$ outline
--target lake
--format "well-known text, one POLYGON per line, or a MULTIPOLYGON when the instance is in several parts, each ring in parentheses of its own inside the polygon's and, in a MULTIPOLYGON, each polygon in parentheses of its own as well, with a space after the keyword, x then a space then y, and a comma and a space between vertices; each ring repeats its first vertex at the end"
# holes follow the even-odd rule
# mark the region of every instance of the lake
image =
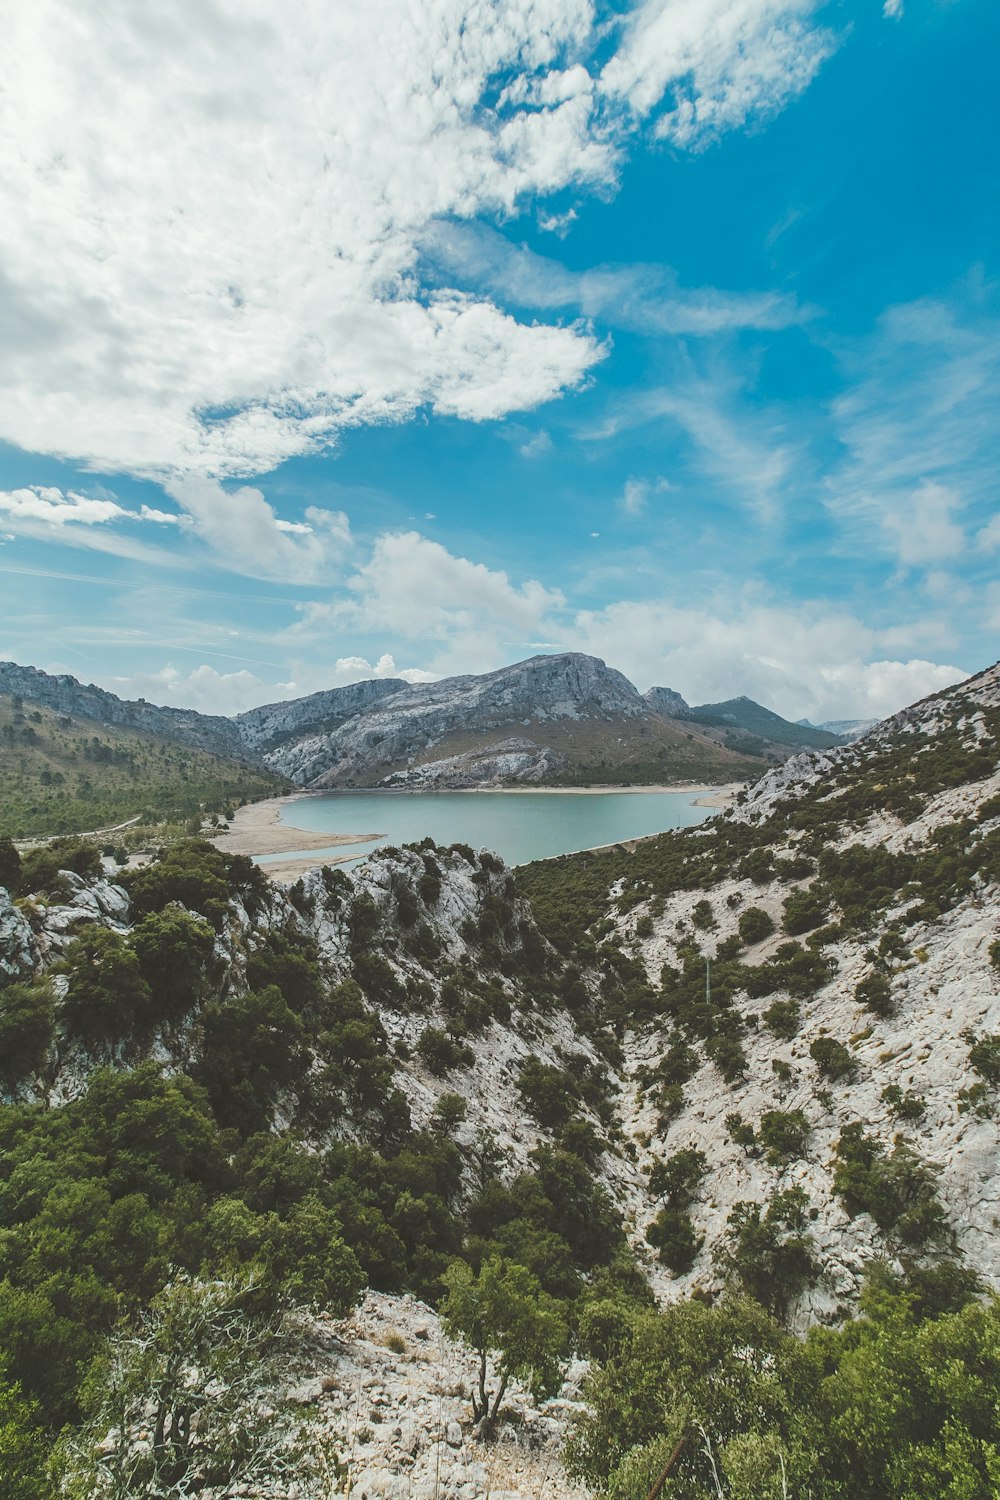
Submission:
MULTIPOLYGON (((306 797, 282 809, 281 823, 310 832, 381 834, 380 839, 359 840, 359 859, 381 844, 401 845, 430 837, 443 846, 456 841, 497 851, 509 864, 515 865, 700 823, 718 809, 695 805, 710 793, 692 790, 677 792, 560 793, 556 792, 342 792, 306 797)), ((341 856, 348 851, 343 845, 301 852, 321 863, 325 854, 341 856)), ((294 858, 298 850, 257 858, 259 864, 294 858)))

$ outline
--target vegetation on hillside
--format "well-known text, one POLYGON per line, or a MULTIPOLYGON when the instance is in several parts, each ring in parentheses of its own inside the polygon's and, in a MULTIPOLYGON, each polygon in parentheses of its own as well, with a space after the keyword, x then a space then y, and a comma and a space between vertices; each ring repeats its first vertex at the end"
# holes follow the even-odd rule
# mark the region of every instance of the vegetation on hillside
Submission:
MULTIPOLYGON (((713 1257, 720 1291, 657 1310, 599 1166, 627 1147, 616 1120, 613 1079, 625 1031, 654 1024, 666 1039, 636 1075, 668 1124, 704 1055, 729 1083, 746 1069, 746 998, 764 1003, 754 1022, 778 1038, 796 1036, 803 1008, 831 979, 833 938, 846 934, 871 944, 855 998, 875 1015, 886 1013, 903 940, 898 910, 931 920, 1000 873, 996 799, 899 854, 851 838, 877 806, 911 817, 942 789, 981 779, 996 766, 1000 717, 985 713, 969 735, 959 694, 939 736, 904 735, 847 773, 779 804, 761 828, 722 822, 613 850, 534 865, 512 877, 497 859, 461 846, 379 850, 384 904, 335 869, 277 899, 257 867, 191 838, 122 877, 133 903, 128 927, 82 927, 49 971, 0 982, 0 1492, 17 1500, 114 1494, 120 1500, 260 1481, 246 1461, 250 1446, 278 1487, 316 1458, 296 1449, 282 1406, 257 1401, 260 1380, 274 1388, 291 1306, 348 1311, 366 1286, 428 1298, 480 1356, 474 1407, 486 1435, 515 1377, 545 1395, 571 1353, 591 1359, 586 1401, 568 1445, 572 1470, 611 1500, 641 1500, 656 1486, 678 1500, 991 1499, 1000 1486, 1000 1304, 957 1259, 934 1170, 902 1132, 884 1141, 860 1118, 841 1124, 830 1163, 837 1209, 876 1224, 887 1260, 872 1260, 859 1313, 800 1338, 786 1324, 797 1294, 815 1280, 824 1248, 802 1183, 790 1178, 762 1201, 735 1203, 713 1257), (511 1079, 539 1141, 516 1167, 495 1140, 465 1130, 467 1079, 477 1043, 495 1021, 531 1038, 555 1010, 567 1010, 587 1049, 521 1059, 511 1079), (690 923, 656 980, 617 940, 610 912, 649 911, 675 891, 691 892, 690 923), (720 879, 785 889, 773 916, 749 902, 713 958, 710 994, 700 945, 719 927, 720 879), (439 923, 449 865, 460 865, 474 900, 460 927, 465 956, 452 960, 439 923), (424 1129, 415 1126, 396 1068, 410 1059, 446 1085, 424 1129), (319 903, 339 918, 344 960, 327 964, 307 926, 319 903), (52 1079, 71 1070, 67 1102, 52 1103, 52 1079)), ((712 1176, 706 1155, 689 1145, 660 1160, 648 1176, 647 1256, 684 1275, 702 1247, 690 1213, 712 1176)), ((94 846, 68 838, 23 855, 0 840, 0 874, 29 922, 97 867, 94 846)), ((811 1122, 801 1108, 725 1118, 730 1142, 777 1173, 809 1154, 811 1122)), ((967 1034, 971 1083, 956 1107, 977 1120, 1000 1086, 1000 1038, 967 1034)), ((850 1088, 857 1038, 822 1037, 808 1049, 818 1084, 850 1088)), ((922 1100, 898 1088, 883 1095, 902 1126, 920 1123, 922 1100)))
POLYGON ((23 839, 109 828, 139 816, 144 825, 184 824, 202 813, 223 813, 226 808, 286 790, 286 781, 263 771, 164 739, 82 718, 72 718, 0 693, 0 835, 23 839))

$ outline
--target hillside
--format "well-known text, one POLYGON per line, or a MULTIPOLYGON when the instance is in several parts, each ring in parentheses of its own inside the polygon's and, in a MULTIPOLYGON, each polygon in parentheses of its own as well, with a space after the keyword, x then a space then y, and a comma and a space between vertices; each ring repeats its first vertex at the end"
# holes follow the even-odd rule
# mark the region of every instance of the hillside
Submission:
POLYGON ((265 754, 266 763, 303 785, 316 788, 343 786, 456 787, 507 781, 619 784, 746 778, 760 763, 716 743, 709 733, 662 718, 623 675, 596 658, 570 653, 534 658, 483 676, 466 676, 410 686, 388 695, 329 732, 313 734, 303 728, 297 738, 265 754))
MULTIPOLYGON (((635 1142, 637 1172, 630 1189, 638 1240, 667 1238, 655 1282, 668 1298, 724 1284, 728 1242, 743 1202, 778 1205, 789 1192, 804 1209, 817 1269, 783 1294, 802 1319, 834 1319, 857 1298, 865 1269, 877 1255, 900 1267, 927 1267, 955 1253, 992 1285, 1000 1284, 1000 1253, 994 1230, 998 1209, 1000 1042, 1000 669, 901 712, 854 745, 797 756, 756 783, 731 813, 700 829, 646 841, 632 854, 592 854, 525 868, 517 877, 548 935, 565 951, 622 954, 635 989, 619 1024, 628 1028, 621 1113, 624 1133, 635 1142), (669 1179, 670 1162, 693 1151, 696 1170, 682 1209, 649 1186, 669 1179)), ((791 1237, 797 1208, 771 1223, 775 1238, 791 1237)))
POLYGON ((754 746, 756 752, 784 758, 790 748, 828 749, 841 742, 838 734, 799 722, 794 724, 744 695, 722 702, 699 705, 689 709, 686 716, 694 722, 723 731, 726 743, 732 748, 746 750, 748 746, 754 746))
MULTIPOLYGON (((682 1436, 676 1494, 711 1496, 713 1462, 742 1500, 787 1492, 842 1497, 865 1465, 867 1493, 903 1500, 949 1490, 904 1486, 898 1464, 940 1476, 956 1463, 952 1433, 967 1423, 961 1389, 921 1386, 923 1368, 974 1368, 994 1412, 996 1305, 973 1294, 1000 1285, 1000 685, 996 669, 901 713, 855 744, 800 755, 761 778, 729 815, 623 849, 568 857, 510 872, 496 856, 460 846, 383 849, 354 871, 315 870, 284 893, 246 862, 197 843, 175 846, 153 864, 102 879, 92 850, 67 843, 6 864, 0 903, 0 1328, 8 1371, 53 1424, 81 1421, 75 1376, 122 1310, 190 1294, 165 1284, 174 1264, 211 1296, 263 1263, 271 1294, 314 1306, 290 1343, 278 1343, 266 1390, 288 1392, 316 1454, 332 1446, 359 1494, 446 1493, 477 1500, 505 1485, 508 1498, 571 1493, 562 1458, 588 1485, 621 1499, 646 1494, 682 1436), (462 1316, 491 1285, 515 1322, 478 1356, 474 1319, 462 1316), (517 1351, 497 1443, 475 1410, 477 1381, 500 1390, 503 1351, 517 1351), (878 1383, 866 1376, 867 1351, 892 1338, 878 1383), (780 1372, 772 1386, 746 1386, 747 1370, 780 1372), (917 1433, 889 1415, 912 1410, 917 1433)), ((1000 1429, 983 1408, 963 1494, 988 1500, 1000 1429)), ((113 1423, 99 1417, 78 1449, 85 1471, 113 1423)), ((283 1493, 279 1470, 251 1495, 283 1493)), ((139 1426, 119 1440, 141 1458, 139 1426)))
POLYGON ((145 823, 183 823, 203 811, 221 813, 228 805, 281 792, 287 783, 270 772, 148 733, 27 704, 19 709, 17 699, 0 693, 0 835, 21 838, 108 828, 141 817, 145 823))

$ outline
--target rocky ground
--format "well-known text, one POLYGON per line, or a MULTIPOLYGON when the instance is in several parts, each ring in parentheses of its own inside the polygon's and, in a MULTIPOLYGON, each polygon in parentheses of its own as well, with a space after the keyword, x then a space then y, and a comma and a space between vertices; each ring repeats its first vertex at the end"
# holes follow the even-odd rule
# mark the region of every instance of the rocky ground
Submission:
POLYGON ((537 1405, 521 1387, 511 1386, 493 1440, 478 1439, 473 1422, 470 1395, 478 1367, 473 1353, 447 1339, 433 1310, 410 1296, 394 1297, 370 1292, 353 1315, 340 1323, 318 1317, 309 1323, 305 1350, 294 1373, 292 1399, 307 1409, 312 1441, 330 1442, 347 1472, 343 1487, 359 1500, 537 1500, 582 1500, 587 1493, 567 1479, 560 1455, 567 1424, 579 1406, 579 1387, 586 1367, 578 1363, 568 1369, 566 1383, 556 1398, 537 1405))

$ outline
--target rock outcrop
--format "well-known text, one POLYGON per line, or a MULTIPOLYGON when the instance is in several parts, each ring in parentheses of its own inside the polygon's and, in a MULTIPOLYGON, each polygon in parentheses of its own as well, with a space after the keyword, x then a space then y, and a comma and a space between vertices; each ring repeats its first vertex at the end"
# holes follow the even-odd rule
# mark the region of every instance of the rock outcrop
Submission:
POLYGON ((660 686, 653 686, 644 695, 645 700, 655 712, 668 718, 683 717, 689 710, 689 706, 684 698, 674 690, 660 686))
POLYGON ((60 714, 89 718, 105 724, 120 726, 168 739, 227 758, 246 761, 256 759, 248 750, 235 723, 226 717, 205 715, 192 710, 156 706, 143 700, 128 701, 92 684, 86 686, 68 674, 54 675, 10 662, 0 662, 0 692, 46 707, 60 714))

